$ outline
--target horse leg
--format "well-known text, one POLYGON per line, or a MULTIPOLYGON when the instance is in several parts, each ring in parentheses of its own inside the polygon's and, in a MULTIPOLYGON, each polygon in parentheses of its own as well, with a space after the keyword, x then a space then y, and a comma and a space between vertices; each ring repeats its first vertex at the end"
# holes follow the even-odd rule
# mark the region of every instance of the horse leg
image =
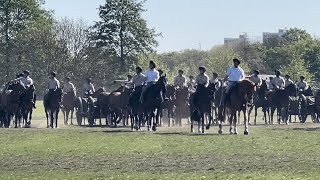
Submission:
MULTIPOLYGON (((259 107, 255 106, 255 112, 254 125, 258 124, 257 123, 256 121, 257 119, 257 112, 258 108, 259 107)), ((248 119, 250 119, 250 112, 248 115, 248 119)), ((250 124, 250 121, 248 121, 248 124, 250 124)))
POLYGON ((67 125, 66 111, 67 110, 62 109, 64 110, 62 110, 64 119, 64 124, 67 125))
MULTIPOLYGON (((251 120, 250 122, 250 116, 252 112, 253 111, 253 106, 251 106, 248 111, 248 122, 250 125, 251 120)), ((257 107, 255 106, 254 106, 255 109, 257 107)), ((256 118, 254 121, 256 122, 256 118)))
POLYGON ((234 134, 233 129, 233 118, 236 118, 233 116, 236 116, 236 111, 235 113, 231 113, 229 118, 230 128, 229 130, 230 134, 234 134))
POLYGON ((69 125, 73 125, 73 116, 74 110, 72 108, 71 112, 70 121, 71 119, 71 124, 69 125))
POLYGON ((240 117, 241 111, 238 111, 238 115, 237 118, 239 118, 238 124, 241 124, 240 117))
MULTIPOLYGON (((238 121, 237 123, 238 119, 238 118, 239 116, 239 120, 240 122, 240 117, 239 115, 237 118, 236 114, 233 120, 235 122, 233 123, 234 127, 234 135, 237 135, 238 133, 237 129, 237 125, 238 121)), ((239 112, 240 112, 240 111, 239 110, 239 112)))
MULTIPOLYGON (((211 126, 213 119, 212 113, 209 113, 208 115, 209 121, 208 125, 206 127, 207 130, 209 130, 211 126)), ((212 111, 211 109, 210 112, 212 111)))
POLYGON ((243 111, 244 117, 244 129, 245 127, 244 131, 244 135, 248 135, 249 133, 248 126, 247 111, 245 110, 243 111))
POLYGON ((201 113, 201 122, 202 126, 201 129, 201 133, 205 133, 205 127, 204 129, 205 123, 205 113, 201 113))
POLYGON ((59 110, 56 110, 55 113, 55 128, 58 128, 58 118, 59 110))
POLYGON ((52 109, 50 112, 50 127, 53 128, 54 128, 54 123, 53 125, 54 121, 54 112, 52 109))

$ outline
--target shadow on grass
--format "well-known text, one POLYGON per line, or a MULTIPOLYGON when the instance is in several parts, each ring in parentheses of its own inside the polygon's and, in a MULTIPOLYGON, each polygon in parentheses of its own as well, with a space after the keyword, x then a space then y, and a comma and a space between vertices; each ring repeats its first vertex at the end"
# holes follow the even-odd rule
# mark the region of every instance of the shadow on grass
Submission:
MULTIPOLYGON (((200 133, 196 133, 180 132, 155 132, 154 134, 162 136, 222 136, 218 134, 204 133, 205 134, 200 133)), ((224 135, 223 133, 222 135, 224 135)))
POLYGON ((294 128, 291 130, 298 131, 310 131, 308 132, 316 131, 320 131, 320 127, 315 127, 313 128, 294 128))

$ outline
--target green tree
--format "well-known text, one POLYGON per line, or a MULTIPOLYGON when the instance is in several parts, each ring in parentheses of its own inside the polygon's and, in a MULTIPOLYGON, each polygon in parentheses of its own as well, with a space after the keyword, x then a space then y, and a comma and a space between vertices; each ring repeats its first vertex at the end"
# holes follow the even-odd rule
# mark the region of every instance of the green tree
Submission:
POLYGON ((312 81, 314 77, 313 76, 308 70, 304 61, 304 60, 298 57, 295 59, 289 64, 285 66, 282 66, 281 69, 282 73, 287 74, 289 74, 292 78, 293 81, 298 82, 300 76, 305 76, 307 81, 311 82, 312 81))
POLYGON ((153 48, 157 46, 157 42, 154 38, 159 34, 156 34, 154 29, 149 29, 147 26, 147 22, 143 18, 141 14, 145 11, 143 5, 145 1, 129 0, 106 0, 105 4, 99 8, 99 15, 101 20, 91 27, 92 36, 92 40, 95 42, 97 47, 102 47, 111 52, 119 58, 119 62, 118 63, 120 68, 123 72, 128 71, 128 67, 134 62, 130 62, 130 57, 134 57, 141 53, 146 53, 151 52, 153 48))
POLYGON ((11 65, 14 64, 12 54, 15 54, 14 49, 18 46, 18 42, 16 39, 19 34, 28 28, 29 28, 36 22, 41 22, 39 21, 45 22, 49 14, 49 13, 42 9, 41 6, 44 2, 39 0, 0 0, 0 43, 2 58, 3 56, 2 62, 4 65, 4 70, 7 81, 12 74, 13 70, 11 69, 11 65))

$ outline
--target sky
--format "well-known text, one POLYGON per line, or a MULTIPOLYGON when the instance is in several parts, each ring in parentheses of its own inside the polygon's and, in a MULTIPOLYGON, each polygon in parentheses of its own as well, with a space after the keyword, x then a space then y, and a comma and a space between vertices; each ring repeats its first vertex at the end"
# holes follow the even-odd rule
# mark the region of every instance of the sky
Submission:
MULTIPOLYGON (((147 0, 145 7, 148 11, 142 15, 147 20, 149 28, 155 28, 157 32, 162 33, 162 37, 158 37, 159 47, 157 47, 157 52, 179 51, 185 49, 200 49, 204 50, 209 49, 216 45, 222 44, 225 37, 229 38, 238 37, 241 33, 246 32, 251 40, 258 40, 262 38, 262 32, 277 32, 279 28, 285 27, 290 28, 296 27, 304 29, 314 36, 320 35, 320 11, 318 10, 320 6, 320 1, 316 0, 147 0)), ((68 17, 76 19, 84 19, 88 24, 92 24, 96 21, 99 21, 98 10, 99 5, 103 4, 106 0, 46 0, 45 9, 54 10, 56 17, 68 17)))

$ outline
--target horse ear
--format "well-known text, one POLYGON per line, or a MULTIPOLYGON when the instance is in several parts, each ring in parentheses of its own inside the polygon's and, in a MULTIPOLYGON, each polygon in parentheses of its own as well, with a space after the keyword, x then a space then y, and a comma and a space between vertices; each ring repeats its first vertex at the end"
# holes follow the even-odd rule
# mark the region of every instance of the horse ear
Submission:
POLYGON ((166 72, 164 75, 165 79, 167 76, 166 72))

